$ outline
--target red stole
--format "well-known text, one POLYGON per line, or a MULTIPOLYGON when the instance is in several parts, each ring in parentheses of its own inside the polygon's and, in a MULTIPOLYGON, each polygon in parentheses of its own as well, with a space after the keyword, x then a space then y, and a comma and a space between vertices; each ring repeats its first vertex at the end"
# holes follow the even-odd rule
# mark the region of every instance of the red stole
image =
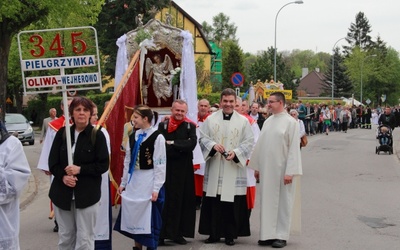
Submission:
POLYGON ((243 116, 247 118, 251 126, 252 125, 257 121, 250 116, 251 115, 246 114, 242 114, 243 116))
POLYGON ((65 117, 63 116, 60 117, 48 123, 48 126, 52 128, 53 130, 57 131, 61 128, 64 127, 65 123, 65 117))
MULTIPOLYGON (((65 126, 65 119, 64 115, 48 123, 49 128, 50 127, 57 132, 59 129, 65 126)), ((70 125, 74 124, 73 123, 71 119, 70 121, 70 125)))
POLYGON ((184 119, 180 120, 179 121, 173 118, 173 116, 171 116, 168 123, 168 133, 170 133, 176 130, 179 126, 180 125, 185 121, 189 123, 191 123, 195 125, 197 124, 195 123, 186 117, 184 119))
POLYGON ((198 120, 197 118, 198 122, 204 122, 205 120, 209 115, 209 113, 207 113, 207 114, 202 117, 201 118, 198 114, 198 120))

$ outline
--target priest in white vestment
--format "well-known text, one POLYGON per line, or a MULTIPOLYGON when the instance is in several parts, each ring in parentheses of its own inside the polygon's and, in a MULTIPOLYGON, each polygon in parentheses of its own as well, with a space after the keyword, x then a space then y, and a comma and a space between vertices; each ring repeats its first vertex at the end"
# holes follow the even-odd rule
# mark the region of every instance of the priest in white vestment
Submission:
POLYGON ((235 245, 234 239, 240 236, 250 236, 250 231, 247 204, 246 202, 247 180, 247 176, 246 163, 253 147, 254 139, 253 133, 250 125, 247 119, 233 109, 236 101, 236 92, 232 89, 225 89, 221 94, 220 103, 221 109, 215 112, 206 119, 200 129, 201 134, 200 143, 206 162, 203 187, 204 194, 200 217, 199 233, 210 236, 204 243, 217 243, 221 238, 225 238, 225 245, 235 245))
POLYGON ((15 136, 10 136, 0 120, 0 249, 15 250, 20 250, 19 241, 20 218, 19 203, 19 198, 24 187, 28 181, 31 173, 31 170, 23 149, 21 142, 15 136))
POLYGON ((281 248, 286 246, 290 232, 300 231, 300 177, 302 174, 302 167, 300 151, 300 146, 299 127, 297 121, 290 116, 284 109, 285 103, 285 98, 283 94, 279 92, 272 93, 268 100, 268 107, 273 115, 268 118, 265 122, 256 145, 250 159, 249 167, 254 169, 259 172, 260 177, 261 203, 261 223, 259 245, 271 245, 276 248, 281 248))

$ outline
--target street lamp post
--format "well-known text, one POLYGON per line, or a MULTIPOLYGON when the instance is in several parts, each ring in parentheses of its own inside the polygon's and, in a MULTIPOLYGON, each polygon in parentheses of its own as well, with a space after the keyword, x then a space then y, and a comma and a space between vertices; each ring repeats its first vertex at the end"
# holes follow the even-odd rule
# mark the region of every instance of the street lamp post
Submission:
POLYGON ((363 69, 364 63, 366 59, 371 57, 375 57, 378 55, 374 54, 372 55, 370 55, 364 58, 361 63, 360 76, 360 101, 362 104, 363 100, 363 69))
POLYGON ((332 106, 334 103, 334 62, 335 48, 337 43, 342 40, 346 38, 347 37, 343 37, 343 38, 338 39, 335 43, 332 49, 332 73, 331 71, 332 77, 331 85, 332 87, 332 106))
POLYGON ((305 3, 301 0, 296 1, 290 2, 282 6, 278 11, 275 18, 275 29, 274 46, 274 82, 276 82, 277 81, 276 76, 276 57, 277 51, 276 46, 277 28, 277 19, 279 14, 282 9, 288 5, 293 4, 301 4, 305 3))

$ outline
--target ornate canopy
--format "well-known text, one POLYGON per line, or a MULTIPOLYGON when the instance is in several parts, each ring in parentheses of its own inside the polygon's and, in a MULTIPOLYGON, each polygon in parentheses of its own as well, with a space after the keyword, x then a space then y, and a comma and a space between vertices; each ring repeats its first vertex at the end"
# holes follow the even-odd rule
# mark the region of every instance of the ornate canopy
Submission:
POLYGON ((182 54, 183 38, 180 34, 181 34, 182 30, 172 26, 163 23, 158 20, 152 19, 146 24, 131 31, 126 34, 127 36, 126 42, 127 50, 127 54, 128 58, 132 58, 135 52, 140 49, 140 47, 137 41, 140 40, 140 36, 146 35, 151 36, 156 47, 147 48, 148 50, 157 51, 162 49, 167 48, 175 55, 176 59, 180 59, 182 54))

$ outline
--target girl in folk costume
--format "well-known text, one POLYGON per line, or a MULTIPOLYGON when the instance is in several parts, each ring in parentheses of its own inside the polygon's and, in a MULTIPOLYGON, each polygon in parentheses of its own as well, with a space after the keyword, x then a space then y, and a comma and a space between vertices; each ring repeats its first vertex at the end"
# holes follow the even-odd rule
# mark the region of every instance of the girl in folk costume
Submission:
POLYGON ((153 117, 153 112, 149 107, 142 105, 136 106, 133 113, 135 126, 138 130, 130 136, 129 141, 126 146, 126 154, 124 164, 123 176, 118 191, 122 199, 121 209, 114 228, 122 234, 135 240, 135 245, 134 250, 141 250, 143 245, 150 249, 157 249, 160 229, 162 225, 161 216, 162 209, 164 202, 164 190, 163 185, 165 181, 166 165, 166 157, 165 138, 156 129, 151 126, 153 117))
POLYGON ((329 132, 329 128, 331 125, 331 114, 329 109, 325 103, 321 111, 323 119, 323 131, 327 132, 326 133, 327 136, 329 132))

